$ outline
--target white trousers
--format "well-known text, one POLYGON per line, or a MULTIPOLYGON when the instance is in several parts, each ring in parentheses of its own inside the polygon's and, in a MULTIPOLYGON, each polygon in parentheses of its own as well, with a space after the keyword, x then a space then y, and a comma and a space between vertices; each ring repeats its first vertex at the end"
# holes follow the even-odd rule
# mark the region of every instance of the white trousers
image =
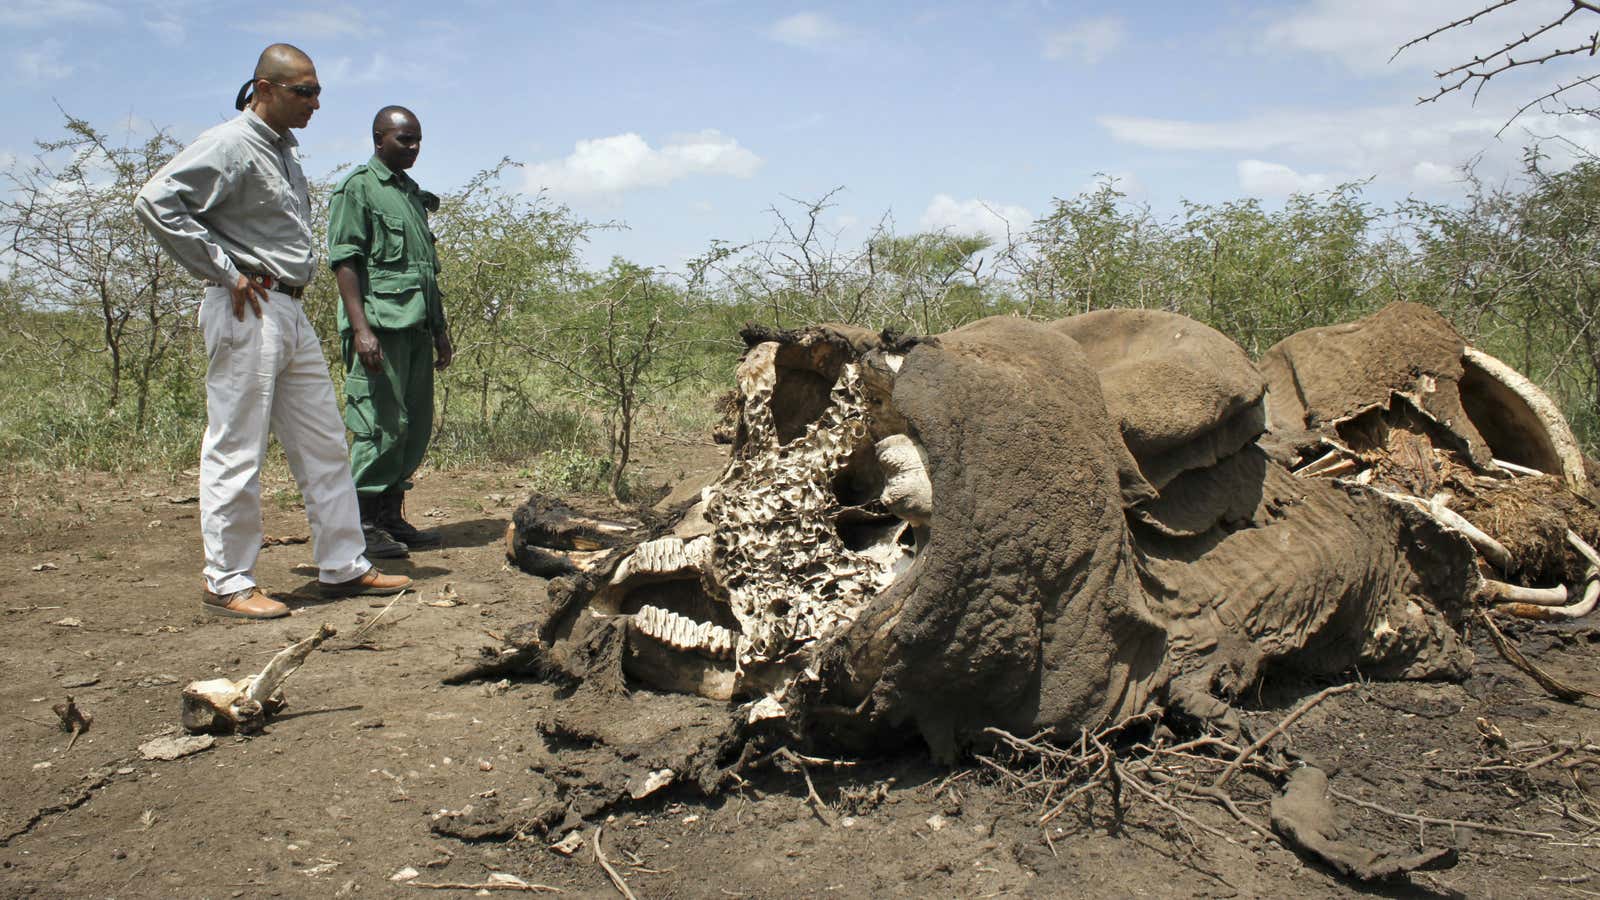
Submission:
POLYGON ((205 579, 209 591, 223 595, 254 586, 253 570, 263 541, 259 476, 268 445, 269 431, 277 436, 300 489, 312 533, 313 555, 322 583, 337 583, 358 577, 372 567, 364 556, 365 545, 342 422, 320 343, 299 301, 276 291, 270 292, 259 319, 247 306, 242 322, 233 315, 230 291, 221 287, 207 286, 198 316, 208 358, 206 389, 208 419, 200 463, 200 519, 205 555, 205 579))

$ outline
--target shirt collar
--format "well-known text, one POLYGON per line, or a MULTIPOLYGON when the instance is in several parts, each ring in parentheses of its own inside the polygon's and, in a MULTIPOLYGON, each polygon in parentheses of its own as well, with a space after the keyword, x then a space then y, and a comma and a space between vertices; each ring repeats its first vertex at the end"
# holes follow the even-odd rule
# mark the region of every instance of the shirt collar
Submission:
POLYGON ((240 116, 251 129, 264 139, 277 146, 288 147, 298 146, 298 142, 294 135, 288 130, 280 134, 269 125, 252 109, 247 107, 240 116))
POLYGON ((391 170, 375 153, 367 162, 367 168, 375 174, 382 181, 393 181, 403 188, 411 188, 416 184, 405 172, 391 170))

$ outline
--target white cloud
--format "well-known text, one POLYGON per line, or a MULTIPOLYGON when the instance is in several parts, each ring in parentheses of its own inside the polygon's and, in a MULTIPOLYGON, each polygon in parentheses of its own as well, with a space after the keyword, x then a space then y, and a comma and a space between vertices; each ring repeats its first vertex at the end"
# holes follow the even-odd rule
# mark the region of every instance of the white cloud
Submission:
POLYGON ((62 60, 63 43, 59 40, 51 38, 34 45, 33 49, 20 51, 15 58, 15 68, 24 80, 32 82, 63 79, 75 71, 72 65, 62 60))
POLYGON ((1236 168, 1241 188, 1251 196, 1280 197, 1298 193, 1310 193, 1325 190, 1347 179, 1323 173, 1313 174, 1303 174, 1286 165, 1251 159, 1239 161, 1236 168))
POLYGON ((846 30, 827 15, 813 12, 802 12, 781 19, 771 25, 766 31, 767 36, 774 40, 794 47, 817 48, 838 40, 844 36, 846 30))
POLYGON ((358 69, 354 61, 348 56, 335 58, 321 69, 320 78, 329 83, 345 85, 374 84, 386 80, 388 62, 382 53, 375 53, 366 65, 358 69))
POLYGON ((1411 171, 1411 180, 1420 185, 1448 185, 1459 181, 1462 177, 1462 171, 1460 166, 1447 165, 1427 160, 1416 162, 1411 171))
MULTIPOLYGON (((1294 183, 1307 190, 1374 176, 1406 188, 1432 188, 1454 181, 1460 164, 1480 158, 1485 172, 1495 176, 1517 170, 1523 147, 1540 135, 1559 134, 1582 150, 1600 153, 1600 123, 1535 114, 1518 118, 1515 128, 1496 138, 1505 121, 1504 113, 1488 114, 1436 106, 1397 105, 1317 112, 1287 111, 1212 122, 1127 116, 1103 116, 1097 121, 1117 140, 1151 149, 1173 152, 1210 152, 1236 155, 1240 180, 1265 188, 1294 183)), ((1552 155, 1570 159, 1570 150, 1552 144, 1552 155)))
POLYGON ((320 10, 276 11, 269 17, 244 23, 240 26, 243 30, 254 33, 270 35, 279 40, 284 36, 305 35, 321 39, 343 36, 362 36, 370 30, 361 10, 352 6, 345 5, 320 10))
POLYGON ((1034 214, 1023 206, 991 203, 979 199, 957 200, 952 195, 940 193, 933 198, 919 219, 918 228, 925 231, 946 231, 958 234, 979 234, 989 237, 999 247, 1007 242, 1008 228, 1012 238, 1019 236, 1035 219, 1034 214))
POLYGON ((1123 20, 1114 16, 1104 16, 1078 22, 1066 28, 1049 33, 1045 39, 1044 57, 1053 60, 1069 60, 1088 65, 1096 64, 1119 48, 1124 42, 1126 29, 1123 20))
POLYGON ((573 152, 562 159, 534 164, 526 169, 526 183, 531 190, 548 189, 551 193, 568 195, 618 193, 642 187, 659 187, 691 176, 706 175, 748 178, 761 166, 763 160, 735 140, 715 130, 670 138, 659 149, 652 147, 639 134, 631 133, 578 141, 573 152))
POLYGON ((145 27, 163 44, 170 47, 178 46, 184 43, 188 34, 182 19, 170 13, 163 13, 154 18, 145 18, 144 23, 145 27))
POLYGON ((112 19, 119 18, 116 12, 106 5, 88 0, 0 0, 0 26, 21 27, 38 27, 60 23, 112 19))

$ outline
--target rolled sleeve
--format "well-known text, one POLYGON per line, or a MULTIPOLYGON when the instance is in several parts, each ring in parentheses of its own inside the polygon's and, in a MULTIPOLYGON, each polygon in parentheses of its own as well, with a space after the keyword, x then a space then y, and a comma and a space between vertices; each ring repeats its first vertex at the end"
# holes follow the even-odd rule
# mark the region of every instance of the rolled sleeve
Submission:
POLYGON ((239 275, 230 259, 200 218, 218 206, 237 183, 239 172, 226 147, 216 142, 197 142, 175 156, 138 193, 133 204, 136 216, 156 241, 187 270, 201 279, 230 285, 239 275))
POLYGON ((333 193, 330 199, 328 233, 329 250, 328 255, 330 268, 336 268, 343 263, 352 261, 364 266, 370 250, 371 238, 368 205, 363 194, 356 185, 348 182, 333 193))

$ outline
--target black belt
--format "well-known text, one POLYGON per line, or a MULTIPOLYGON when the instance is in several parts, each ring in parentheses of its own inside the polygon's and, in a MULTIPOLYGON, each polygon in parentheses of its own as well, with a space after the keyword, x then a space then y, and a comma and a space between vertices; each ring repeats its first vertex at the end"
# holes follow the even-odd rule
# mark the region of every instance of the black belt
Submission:
MULTIPOLYGON (((247 279, 269 291, 275 291, 296 299, 301 299, 305 290, 304 286, 285 284, 272 275, 261 273, 241 272, 247 279)), ((207 282, 210 284, 231 289, 232 285, 222 285, 215 282, 207 282)))

